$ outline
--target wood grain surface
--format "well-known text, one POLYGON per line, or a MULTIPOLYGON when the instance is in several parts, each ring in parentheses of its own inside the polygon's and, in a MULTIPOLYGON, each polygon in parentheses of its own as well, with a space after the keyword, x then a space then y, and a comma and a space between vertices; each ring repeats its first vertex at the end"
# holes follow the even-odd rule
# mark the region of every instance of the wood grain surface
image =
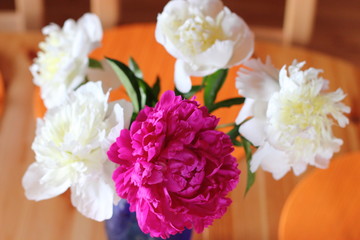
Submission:
MULTIPOLYGON (((103 223, 99 223, 86 218, 79 214, 71 205, 68 192, 58 197, 48 200, 37 202, 26 200, 21 183, 21 179, 29 164, 34 161, 34 155, 31 149, 35 128, 35 120, 33 116, 33 87, 31 75, 28 69, 37 50, 37 45, 42 38, 41 33, 27 33, 25 34, 0 34, 0 70, 3 74, 6 85, 5 106, 3 115, 0 121, 0 226, 0 239, 60 240, 67 239, 76 239, 97 240, 106 239, 103 223)), ((218 239, 277 239, 280 214, 284 204, 289 194, 306 173, 299 177, 295 177, 291 172, 282 179, 276 182, 271 175, 260 170, 257 174, 256 182, 245 198, 244 194, 246 175, 246 169, 241 150, 235 153, 239 160, 239 167, 242 171, 239 186, 230 194, 233 202, 228 211, 221 220, 216 220, 212 226, 201 234, 195 234, 193 239, 213 240, 218 239)), ((263 59, 268 55, 272 57, 275 66, 279 68, 285 64, 291 64, 292 59, 305 60, 308 66, 324 69, 324 77, 330 80, 331 89, 342 87, 348 95, 344 102, 352 108, 349 125, 346 129, 335 128, 335 135, 344 139, 344 144, 339 154, 359 150, 360 143, 359 132, 359 80, 360 75, 356 67, 345 61, 305 49, 279 45, 262 41, 256 41, 255 56, 263 59)), ((126 62, 130 56, 134 57, 144 71, 145 79, 151 83, 159 73, 162 80, 162 91, 173 88, 173 71, 174 59, 168 55, 161 45, 157 44, 154 38, 154 24, 136 24, 117 28, 106 32, 104 38, 102 48, 94 52, 92 56, 99 58, 103 56, 116 58, 126 62)), ((236 70, 232 70, 226 83, 219 96, 219 100, 236 95, 234 80, 236 70)), ((240 109, 236 107, 215 112, 217 116, 221 117, 223 122, 233 121, 240 109)), ((198 100, 202 98, 200 93, 198 100)))

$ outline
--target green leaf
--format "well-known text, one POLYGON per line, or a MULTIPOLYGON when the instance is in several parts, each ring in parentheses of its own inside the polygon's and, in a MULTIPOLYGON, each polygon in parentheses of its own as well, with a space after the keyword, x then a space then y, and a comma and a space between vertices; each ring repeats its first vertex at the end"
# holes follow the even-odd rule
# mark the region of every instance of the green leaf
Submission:
POLYGON ((100 61, 99 61, 95 59, 89 58, 89 62, 88 64, 89 68, 96 68, 103 69, 103 67, 100 61))
POLYGON ((152 91, 154 95, 156 102, 158 101, 160 90, 160 79, 157 75, 156 81, 153 86, 152 89, 152 91))
POLYGON ((240 127, 239 125, 235 125, 233 129, 226 134, 229 135, 231 139, 235 139, 238 135, 239 137, 239 127, 240 127))
POLYGON ((188 93, 183 93, 181 92, 175 88, 175 94, 178 95, 182 96, 184 99, 188 99, 195 95, 198 92, 204 88, 204 86, 202 85, 194 85, 188 93))
POLYGON ((251 143, 245 137, 241 136, 242 143, 244 148, 245 152, 247 167, 247 183, 246 185, 245 196, 255 181, 255 173, 251 172, 250 167, 250 163, 252 158, 251 143))
POLYGON ((205 87, 201 85, 194 85, 188 93, 183 94, 186 99, 188 99, 195 95, 195 94, 200 91, 205 87))
POLYGON ((131 57, 130 56, 129 63, 129 68, 132 70, 136 77, 137 77, 141 79, 143 79, 143 74, 141 70, 135 60, 131 57))
POLYGON ((234 105, 244 104, 245 98, 241 97, 237 97, 239 98, 233 98, 224 100, 216 103, 210 106, 208 109, 210 113, 219 108, 226 107, 230 107, 234 105))
POLYGON ((214 73, 203 78, 203 84, 205 85, 204 98, 204 102, 206 107, 210 108, 213 104, 219 91, 225 80, 228 72, 228 69, 220 69, 214 73))
POLYGON ((147 98, 146 83, 139 78, 137 78, 139 86, 139 90, 141 97, 140 109, 143 109, 146 104, 147 98))
POLYGON ((232 139, 232 141, 233 145, 239 147, 243 146, 243 143, 239 141, 236 139, 232 139))
POLYGON ((140 92, 142 96, 141 110, 145 105, 150 106, 155 106, 156 102, 157 102, 157 98, 154 94, 153 90, 143 79, 137 78, 140 88, 140 92))
POLYGON ((240 134, 239 133, 239 127, 241 126, 237 125, 234 125, 233 129, 228 132, 227 135, 229 135, 230 138, 233 144, 233 145, 238 146, 242 146, 242 143, 236 139, 240 134))
POLYGON ((131 69, 121 62, 118 61, 114 59, 108 58, 106 58, 108 61, 110 65, 124 86, 126 90, 128 95, 130 98, 134 108, 134 113, 138 113, 140 109, 142 100, 138 81, 135 75, 131 70, 131 69))

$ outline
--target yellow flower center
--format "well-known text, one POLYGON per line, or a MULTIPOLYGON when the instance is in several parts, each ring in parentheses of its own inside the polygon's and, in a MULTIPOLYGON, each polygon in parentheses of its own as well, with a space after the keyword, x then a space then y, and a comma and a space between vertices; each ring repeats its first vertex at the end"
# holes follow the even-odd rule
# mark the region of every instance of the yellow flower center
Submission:
POLYGON ((40 43, 40 49, 43 51, 39 53, 38 61, 40 66, 41 66, 40 73, 45 81, 51 81, 55 78, 54 77, 59 70, 59 65, 64 57, 66 56, 66 52, 60 50, 60 41, 59 37, 55 34, 51 34, 46 38, 45 42, 40 43))
POLYGON ((301 95, 303 96, 297 97, 294 99, 284 99, 283 104, 280 115, 280 121, 286 126, 295 126, 299 129, 304 131, 310 127, 314 127, 318 133, 323 123, 323 122, 327 120, 326 115, 324 115, 323 110, 324 110, 326 101, 322 95, 320 95, 307 99, 308 96, 301 95))
POLYGON ((216 41, 221 39, 223 34, 221 28, 216 25, 213 19, 209 17, 198 16, 194 16, 187 19, 183 24, 178 26, 174 37, 176 42, 178 46, 183 52, 187 54, 194 55, 198 54, 206 50, 213 45, 216 41))
POLYGON ((279 142, 285 148, 292 146, 296 148, 300 151, 310 151, 322 145, 323 140, 327 138, 326 136, 331 129, 332 119, 328 117, 329 108, 332 108, 333 104, 330 99, 323 94, 314 92, 311 84, 306 84, 297 90, 299 91, 282 93, 279 98, 281 107, 279 107, 276 119, 278 120, 276 127, 281 134, 279 142))

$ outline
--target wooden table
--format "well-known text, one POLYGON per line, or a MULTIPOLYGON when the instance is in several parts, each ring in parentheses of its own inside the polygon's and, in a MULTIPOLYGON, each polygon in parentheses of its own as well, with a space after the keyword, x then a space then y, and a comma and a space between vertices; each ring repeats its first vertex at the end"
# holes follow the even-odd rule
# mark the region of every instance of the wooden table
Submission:
MULTIPOLYGON (((34 155, 30 148, 34 136, 35 122, 33 115, 33 87, 31 75, 28 70, 31 63, 31 58, 37 50, 37 44, 42 38, 41 33, 11 34, 0 33, 0 70, 3 74, 6 86, 5 107, 3 115, 0 121, 0 224, 0 239, 38 240, 75 239, 97 240, 106 239, 103 224, 87 219, 78 213, 71 205, 68 192, 56 198, 39 202, 30 201, 25 198, 23 189, 21 185, 21 179, 29 164, 34 161, 34 155)), ((256 183, 245 198, 244 191, 246 176, 246 168, 243 159, 239 159, 239 167, 242 171, 240 184, 231 195, 233 203, 224 217, 220 220, 216 220, 212 226, 200 235, 195 235, 193 239, 277 239, 279 217, 284 203, 287 197, 296 184, 303 177, 295 177, 292 173, 287 175, 279 181, 275 181, 270 174, 258 170, 256 183)), ((307 66, 325 69, 323 76, 331 81, 331 88, 335 89, 341 86, 348 95, 344 102, 352 108, 349 126, 345 129, 335 128, 335 134, 344 139, 344 143, 339 154, 359 150, 360 146, 359 122, 360 106, 360 89, 358 83, 360 79, 360 74, 356 67, 345 61, 322 54, 302 49, 257 40, 255 55, 264 59, 267 55, 271 56, 276 67, 291 63, 294 58, 307 61, 307 66)), ((173 84, 172 78, 174 61, 154 39, 154 25, 130 25, 106 32, 103 44, 103 49, 95 52, 93 56, 98 57, 104 54, 111 57, 117 57, 124 62, 132 55, 144 70, 145 78, 152 81, 159 72, 163 82, 163 90, 172 88, 173 84)), ((234 87, 233 70, 219 98, 223 98, 226 94, 236 94, 234 87)), ((234 109, 228 112, 228 119, 236 116, 239 109, 234 109)), ((223 115, 222 111, 214 113, 219 116, 223 115)))

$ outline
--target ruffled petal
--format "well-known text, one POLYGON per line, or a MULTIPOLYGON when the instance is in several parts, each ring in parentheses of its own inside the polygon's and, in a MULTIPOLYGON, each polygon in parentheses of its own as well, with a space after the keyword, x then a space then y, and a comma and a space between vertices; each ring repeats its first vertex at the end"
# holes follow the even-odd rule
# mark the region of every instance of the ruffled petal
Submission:
POLYGON ((189 75, 196 76, 202 76, 210 74, 221 68, 227 68, 229 61, 233 54, 234 46, 234 42, 230 40, 224 41, 216 41, 210 48, 203 52, 193 57, 193 61, 195 65, 199 66, 199 68, 191 68, 192 72, 189 75))
POLYGON ((156 41, 163 45, 170 55, 176 58, 182 58, 180 59, 187 58, 181 52, 173 43, 169 37, 169 36, 173 35, 176 30, 169 28, 168 23, 173 18, 179 19, 181 21, 185 21, 189 14, 189 3, 186 1, 171 1, 164 7, 163 13, 159 14, 157 18, 157 22, 155 31, 155 35, 156 41))
POLYGON ((105 152, 110 148, 111 144, 115 142, 117 137, 118 137, 122 129, 127 128, 129 127, 132 114, 133 110, 132 104, 129 102, 125 100, 118 100, 120 101, 113 102, 109 104, 109 111, 111 108, 111 112, 109 116, 106 120, 105 123, 108 128, 111 128, 106 138, 102 143, 102 147, 105 151, 105 152))
POLYGON ((25 173, 22 180, 22 185, 25 190, 25 194, 28 199, 38 201, 48 199, 59 195, 63 193, 70 187, 71 183, 69 179, 64 177, 60 174, 51 174, 53 176, 50 178, 45 176, 49 174, 49 170, 44 168, 41 164, 36 162, 31 164, 25 173))
POLYGON ((83 28, 86 32, 91 42, 99 44, 99 41, 101 41, 103 34, 102 26, 99 18, 97 15, 90 13, 86 13, 78 20, 79 26, 83 28))
POLYGON ((236 42, 236 43, 234 47, 233 55, 232 56, 228 63, 229 67, 230 66, 238 65, 247 60, 253 55, 255 42, 254 39, 254 35, 251 31, 247 25, 240 17, 236 16, 237 17, 236 22, 238 22, 237 27, 231 27, 233 28, 229 27, 234 25, 230 23, 235 22, 234 18, 236 18, 234 16, 230 15, 224 19, 223 28, 224 27, 228 33, 232 32, 232 39, 238 38, 240 39, 232 40, 236 42), (239 33, 240 32, 243 34, 239 36, 235 33, 239 33), (227 25, 228 22, 229 23, 227 28, 224 25, 227 25), (236 28, 238 30, 235 32, 236 28), (242 29, 238 29, 237 28, 241 28, 242 29))
POLYGON ((188 1, 191 5, 195 6, 200 9, 200 10, 204 15, 209 16, 213 18, 217 18, 216 17, 221 11, 224 7, 222 2, 218 0, 188 0, 188 1))
POLYGON ((279 72, 271 63, 270 59, 268 57, 266 64, 264 64, 258 59, 251 59, 242 64, 245 66, 240 68, 237 74, 236 83, 236 87, 238 90, 240 95, 250 98, 258 99, 259 100, 268 101, 273 94, 279 90, 279 85, 278 80, 279 72))
POLYGON ((284 152, 277 150, 267 143, 266 143, 258 149, 254 154, 251 161, 250 166, 251 172, 255 172, 261 164, 262 169, 269 172, 272 173, 273 177, 277 180, 283 177, 290 169, 289 160, 287 156, 284 152))
POLYGON ((172 15, 176 16, 178 19, 182 19, 182 20, 187 18, 189 14, 189 5, 188 1, 169 1, 164 8, 162 14, 159 15, 165 14, 172 15))
POLYGON ((75 38, 73 40, 73 44, 71 47, 71 57, 74 58, 86 58, 86 57, 90 50, 90 43, 87 43, 87 38, 85 30, 81 28, 80 28, 73 34, 75 34, 75 38))
POLYGON ((299 162, 294 163, 292 167, 293 170, 295 175, 297 176, 303 173, 307 168, 307 163, 302 161, 297 161, 299 162))
POLYGON ((77 99, 77 98, 81 99, 85 101, 89 98, 93 98, 97 100, 97 102, 107 105, 108 94, 109 93, 105 94, 104 93, 101 86, 102 86, 102 82, 98 81, 99 82, 89 82, 86 84, 82 86, 70 96, 71 100, 77 99))
POLYGON ((181 49, 177 48, 171 40, 171 39, 164 35, 162 28, 161 23, 158 23, 156 27, 155 33, 156 41, 163 45, 167 52, 175 58, 180 59, 186 60, 190 60, 189 56, 184 55, 180 50, 181 49))
POLYGON ((77 209, 81 213, 85 216, 94 220, 98 221, 102 221, 111 218, 113 211, 114 193, 114 189, 109 183, 105 181, 103 177, 94 178, 92 175, 88 177, 84 177, 81 181, 82 184, 76 184, 71 187, 71 202, 77 209))

